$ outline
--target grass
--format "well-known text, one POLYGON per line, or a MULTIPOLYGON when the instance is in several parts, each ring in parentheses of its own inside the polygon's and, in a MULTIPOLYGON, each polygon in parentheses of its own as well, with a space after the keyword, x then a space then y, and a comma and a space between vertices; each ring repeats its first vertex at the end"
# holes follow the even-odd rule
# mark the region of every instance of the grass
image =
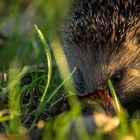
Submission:
POLYGON ((46 53, 48 65, 48 75, 47 73, 48 77, 47 82, 45 88, 45 89, 41 98, 39 106, 36 112, 35 119, 32 124, 34 125, 34 121, 35 122, 37 118, 45 107, 44 99, 48 90, 50 84, 52 73, 52 59, 50 51, 48 45, 45 40, 44 36, 43 36, 41 31, 40 31, 36 25, 35 26, 35 27, 37 31, 39 37, 41 41, 42 42, 45 49, 44 50, 46 53))
POLYGON ((113 99, 114 99, 116 104, 116 108, 117 112, 121 113, 120 103, 119 102, 114 89, 112 84, 110 80, 108 80, 108 85, 112 94, 113 99))
MULTIPOLYGON (((62 0, 55 4, 50 0, 47 1, 43 0, 39 0, 39 1, 28 3, 26 8, 20 9, 20 3, 18 0, 15 5, 11 4, 7 6, 3 6, 3 8, 8 9, 5 13, 1 14, 3 10, 0 10, 1 18, 4 19, 0 24, 0 30, 8 39, 1 45, 0 58, 0 68, 1 72, 0 85, 0 97, 1 101, 0 108, 0 127, 1 133, 9 133, 9 140, 21 139, 28 140, 26 133, 34 127, 40 129, 44 128, 42 134, 42 140, 66 140, 70 137, 69 130, 71 127, 72 123, 75 124, 75 129, 80 140, 89 140, 89 133, 86 129, 83 123, 84 118, 82 116, 82 105, 74 95, 75 92, 71 78, 76 68, 71 72, 70 72, 66 61, 62 50, 59 35, 60 37, 59 29, 63 22, 66 9, 68 9, 70 2, 62 0), (27 13, 29 14, 30 23, 30 27, 19 31, 19 27, 25 28, 21 23, 20 18, 27 13), (7 26, 7 22, 15 20, 14 24, 16 25, 10 35, 5 33, 4 30, 7 26), (72 105, 68 112, 65 101, 66 96, 70 105, 72 105), (35 22, 38 26, 33 27, 35 22), (62 10, 61 4, 63 4, 63 8, 62 10)), ((140 140, 140 123, 139 114, 134 114, 135 119, 130 119, 124 109, 120 105, 115 93, 113 86, 109 79, 108 83, 111 92, 116 104, 117 115, 113 117, 108 117, 102 112, 96 112, 95 117, 94 117, 97 128, 93 130, 93 134, 91 139, 98 140, 106 139, 127 140, 140 140)), ((0 7, 6 2, 1 0, 0 7)), ((92 117, 88 119, 92 124, 92 117)), ((7 0, 10 4, 12 2, 7 0)))

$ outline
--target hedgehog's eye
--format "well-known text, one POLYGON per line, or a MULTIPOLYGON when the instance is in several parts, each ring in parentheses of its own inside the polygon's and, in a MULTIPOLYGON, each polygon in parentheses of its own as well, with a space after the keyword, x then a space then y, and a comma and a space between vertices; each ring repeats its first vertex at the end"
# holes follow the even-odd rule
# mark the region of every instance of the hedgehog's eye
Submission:
POLYGON ((114 84, 119 82, 122 81, 124 73, 123 71, 118 71, 120 72, 116 72, 116 73, 112 75, 111 80, 113 83, 114 84))

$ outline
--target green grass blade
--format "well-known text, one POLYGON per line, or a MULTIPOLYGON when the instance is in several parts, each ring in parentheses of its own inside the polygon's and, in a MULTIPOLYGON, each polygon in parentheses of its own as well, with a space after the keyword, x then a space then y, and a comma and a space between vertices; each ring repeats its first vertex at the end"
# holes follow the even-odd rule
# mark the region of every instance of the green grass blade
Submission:
POLYGON ((41 98, 41 103, 43 101, 45 97, 49 87, 51 79, 52 73, 52 59, 49 47, 41 31, 41 29, 40 31, 36 25, 35 26, 35 30, 36 28, 39 37, 41 41, 44 46, 47 58, 48 66, 48 77, 46 86, 43 94, 41 98))
POLYGON ((10 116, 11 120, 10 118, 10 123, 9 128, 10 132, 14 133, 18 133, 19 132, 18 128, 21 126, 20 109, 20 101, 21 97, 20 90, 20 81, 23 76, 24 76, 28 69, 28 67, 24 67, 22 71, 20 72, 19 73, 19 69, 15 69, 9 72, 9 76, 10 82, 7 87, 7 91, 9 92, 9 106, 10 116))
POLYGON ((40 31, 36 25, 35 24, 35 28, 39 37, 39 38, 41 41, 45 49, 47 60, 48 64, 47 68, 48 66, 47 70, 48 68, 48 77, 47 82, 45 88, 45 89, 41 98, 40 103, 38 107, 36 112, 34 121, 33 122, 31 127, 33 127, 35 122, 42 111, 45 107, 44 99, 47 93, 50 83, 52 75, 52 59, 50 50, 48 45, 41 31, 41 29, 40 31))
POLYGON ((114 100, 115 100, 116 105, 118 113, 119 112, 121 112, 120 104, 118 98, 117 98, 115 90, 112 84, 111 80, 108 80, 108 85, 114 100))
POLYGON ((52 98, 63 85, 69 80, 74 73, 76 69, 76 67, 75 67, 71 74, 67 77, 66 78, 53 92, 50 96, 46 102, 46 103, 50 103, 49 102, 52 98))

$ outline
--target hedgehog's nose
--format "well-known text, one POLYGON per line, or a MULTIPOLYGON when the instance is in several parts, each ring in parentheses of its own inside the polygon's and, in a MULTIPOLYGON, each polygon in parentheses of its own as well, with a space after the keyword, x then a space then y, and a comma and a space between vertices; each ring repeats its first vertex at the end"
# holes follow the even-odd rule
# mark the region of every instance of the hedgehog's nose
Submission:
POLYGON ((104 84, 97 86, 97 88, 93 91, 107 91, 110 97, 112 97, 112 94, 111 93, 108 85, 106 81, 106 84, 104 84))

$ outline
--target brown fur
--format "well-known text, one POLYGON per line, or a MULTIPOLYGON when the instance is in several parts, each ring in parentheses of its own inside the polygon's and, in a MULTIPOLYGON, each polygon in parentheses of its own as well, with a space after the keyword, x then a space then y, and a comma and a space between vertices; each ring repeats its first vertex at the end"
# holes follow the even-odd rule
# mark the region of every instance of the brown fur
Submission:
POLYGON ((131 110, 140 109, 140 76, 134 74, 134 70, 139 71, 140 69, 140 0, 77 0, 74 4, 74 6, 70 13, 64 28, 64 38, 63 36, 64 49, 67 58, 71 69, 72 69, 76 66, 77 70, 74 76, 74 79, 78 95, 79 94, 86 94, 94 91, 99 88, 103 88, 107 87, 107 79, 112 79, 113 84, 116 90, 117 94, 121 101, 124 106, 131 110), (113 77, 119 74, 120 78, 119 81, 113 81, 113 77))

